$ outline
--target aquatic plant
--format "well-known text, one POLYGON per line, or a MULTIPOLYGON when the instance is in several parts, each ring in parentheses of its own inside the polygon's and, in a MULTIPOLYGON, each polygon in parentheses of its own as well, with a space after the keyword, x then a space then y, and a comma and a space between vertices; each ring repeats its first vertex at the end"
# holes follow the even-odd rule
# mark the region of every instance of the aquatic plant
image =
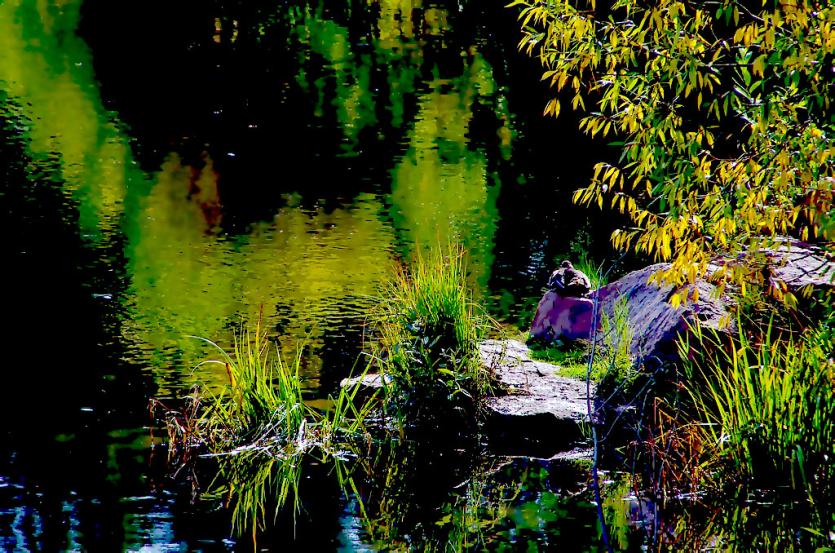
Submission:
POLYGON ((340 464, 342 458, 353 454, 355 438, 366 435, 364 421, 376 404, 374 395, 360 402, 360 385, 342 388, 335 398, 330 396, 327 409, 315 409, 305 402, 299 372, 302 357, 297 354, 292 363, 286 363, 261 328, 260 322, 252 329, 245 327, 235 335, 232 350, 228 352, 210 340, 199 338, 215 347, 220 354, 220 359, 203 362, 223 365, 229 381, 220 390, 209 391, 204 398, 197 387, 181 409, 170 409, 158 400, 152 401, 152 410, 163 409, 169 440, 170 458, 181 465, 191 460, 196 453, 216 459, 218 464, 215 479, 201 497, 220 500, 232 510, 232 532, 239 535, 250 531, 255 545, 258 532, 267 527, 267 506, 274 506, 274 519, 292 497, 294 516, 298 511, 298 485, 304 460, 311 457, 322 463, 333 463, 342 489, 356 489, 350 477, 340 464))
POLYGON ((607 284, 608 280, 607 275, 601 270, 601 266, 594 263, 594 262, 586 252, 581 252, 577 261, 573 263, 574 268, 586 274, 589 278, 592 290, 597 289, 607 284))
POLYGON ((231 353, 206 338, 198 338, 216 347, 221 359, 206 361, 202 364, 221 364, 227 373, 228 383, 218 390, 209 391, 205 397, 196 389, 182 410, 167 409, 165 415, 171 449, 206 449, 213 453, 233 454, 253 450, 268 450, 274 455, 295 455, 317 448, 329 453, 337 451, 343 441, 364 431, 364 420, 374 405, 374 395, 363 402, 358 401, 359 384, 350 388, 341 388, 336 397, 330 399, 330 409, 317 410, 305 402, 299 372, 302 357, 298 354, 289 365, 262 330, 259 322, 254 329, 245 327, 235 335, 231 353))
POLYGON ((699 327, 694 329, 695 348, 685 340, 681 345, 683 359, 691 351, 710 351, 710 355, 693 357, 686 364, 688 378, 684 386, 693 402, 701 423, 697 426, 725 469, 725 477, 737 483, 746 482, 765 487, 786 486, 813 497, 830 498, 835 477, 835 366, 828 327, 824 325, 801 336, 779 339, 769 330, 755 342, 743 332, 728 345, 716 334, 703 333, 699 327))
POLYGON ((297 354, 292 364, 285 363, 277 349, 274 357, 270 355, 270 342, 260 328, 260 322, 253 331, 246 327, 235 336, 231 354, 210 340, 205 340, 218 350, 222 359, 205 362, 223 364, 230 383, 213 396, 204 414, 206 443, 212 451, 220 451, 242 445, 265 445, 271 441, 293 442, 300 446, 304 445, 300 437, 308 418, 315 418, 316 412, 305 404, 299 374, 301 356, 297 354))
POLYGON ((479 346, 492 321, 474 300, 468 285, 464 251, 460 246, 449 245, 444 249, 435 247, 427 254, 418 253, 409 268, 398 266, 385 286, 373 318, 379 333, 378 349, 375 356, 383 371, 392 381, 387 390, 389 399, 401 406, 420 407, 431 400, 449 400, 463 396, 475 401, 483 397, 491 386, 491 374, 481 361, 479 346))

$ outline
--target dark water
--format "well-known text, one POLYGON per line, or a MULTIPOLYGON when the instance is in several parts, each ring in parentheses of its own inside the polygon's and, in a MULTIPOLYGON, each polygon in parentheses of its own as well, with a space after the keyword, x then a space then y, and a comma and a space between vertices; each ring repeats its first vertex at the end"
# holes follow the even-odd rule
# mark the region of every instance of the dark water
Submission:
MULTIPOLYGON (((534 63, 517 53, 518 23, 501 1, 225 1, 137 2, 20 0, 0 2, 0 258, 2 265, 4 381, 0 491, 0 550, 215 550, 253 547, 248 538, 230 537, 230 514, 220 501, 195 500, 194 477, 171 476, 151 427, 148 399, 183 396, 195 382, 218 383, 224 377, 208 365, 196 367, 210 353, 198 335, 229 345, 234 327, 263 313, 265 324, 287 353, 304 348, 303 382, 313 395, 331 393, 361 352, 366 313, 377 287, 395 262, 451 238, 467 247, 473 285, 499 322, 524 329, 554 258, 583 248, 602 255, 610 223, 570 205, 570 192, 585 178, 595 155, 568 115, 556 123, 540 117, 545 95, 534 63)), ((301 486, 303 508, 295 520, 283 513, 258 543, 293 549, 447 548, 462 536, 479 535, 492 548, 598 549, 600 531, 593 506, 582 493, 585 470, 521 458, 475 472, 479 463, 453 446, 398 459, 400 491, 377 502, 401 505, 388 519, 380 513, 376 536, 361 524, 356 497, 344 494, 326 467, 307 467, 301 486)), ((621 492, 611 500, 623 546, 635 540, 621 492)), ((375 481, 364 483, 373 502, 375 481)))

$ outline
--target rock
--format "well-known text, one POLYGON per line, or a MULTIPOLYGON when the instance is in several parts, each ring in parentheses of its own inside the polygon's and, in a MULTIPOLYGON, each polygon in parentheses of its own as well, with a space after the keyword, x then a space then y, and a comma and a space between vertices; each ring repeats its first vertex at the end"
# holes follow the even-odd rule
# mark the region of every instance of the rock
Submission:
POLYGON ((699 300, 679 307, 673 307, 669 300, 676 291, 672 286, 658 286, 647 282, 652 274, 666 266, 657 264, 630 273, 597 291, 600 304, 599 310, 613 320, 617 303, 623 297, 628 307, 628 323, 632 336, 630 351, 637 364, 664 363, 678 358, 676 339, 698 320, 702 328, 724 331, 733 331, 733 319, 728 308, 733 302, 730 296, 717 297, 717 287, 704 279, 691 286, 698 290, 699 300))
POLYGON ((659 287, 647 283, 649 276, 665 266, 658 264, 628 274, 618 280, 591 293, 589 298, 565 298, 553 291, 548 291, 541 300, 530 331, 532 337, 544 339, 565 339, 570 341, 591 338, 593 309, 595 299, 599 300, 599 313, 604 313, 613 321, 617 301, 624 297, 628 307, 628 322, 632 335, 631 352, 637 364, 652 359, 664 362, 676 356, 675 338, 686 329, 688 324, 698 319, 704 328, 722 329, 720 322, 723 317, 728 318, 727 298, 715 299, 716 286, 706 281, 700 281, 695 286, 699 291, 700 302, 675 309, 668 301, 674 291, 672 286, 659 287))
MULTIPOLYGON (((582 438, 581 423, 588 420, 586 382, 557 375, 560 366, 531 359, 529 349, 522 342, 489 340, 480 345, 481 356, 486 366, 492 369, 506 392, 488 398, 485 407, 485 428, 487 441, 495 453, 532 455, 547 458, 575 448, 577 441, 582 438)), ((341 387, 360 385, 360 395, 368 395, 383 388, 387 380, 379 374, 368 374, 364 376, 342 380, 341 387)), ((589 389, 594 393, 593 383, 589 389)))
POLYGON ((341 388, 346 388, 353 387, 358 384, 372 392, 384 389, 386 385, 390 382, 390 379, 384 375, 376 374, 372 373, 361 376, 352 377, 341 380, 340 385, 341 388))
MULTIPOLYGON (((675 308, 668 302, 674 291, 673 287, 648 284, 648 277, 667 264, 657 264, 633 272, 591 293, 589 299, 562 297, 554 291, 548 291, 540 302, 530 330, 531 335, 537 338, 573 340, 590 337, 592 328, 592 316, 594 300, 599 299, 599 311, 613 317, 617 301, 623 297, 627 303, 629 327, 632 333, 631 352, 637 364, 655 362, 664 363, 678 358, 676 340, 692 324, 698 321, 703 329, 712 329, 734 333, 735 327, 723 324, 734 319, 729 315, 737 299, 730 293, 718 298, 716 286, 704 278, 689 286, 698 290, 699 301, 675 308)), ((786 290, 796 293, 802 289, 835 290, 835 266, 821 249, 800 242, 785 240, 776 247, 763 251, 768 277, 773 285, 784 283, 786 290)), ((715 270, 731 260, 720 259, 710 266, 715 270)))
POLYGON ((593 301, 587 298, 571 297, 564 297, 555 291, 549 290, 540 301, 530 331, 533 336, 546 339, 553 339, 560 337, 570 340, 583 339, 589 339, 592 326, 592 319, 593 301))
POLYGON ((813 290, 835 290, 835 264, 832 260, 832 256, 818 247, 794 240, 785 239, 775 248, 769 249, 764 251, 768 269, 770 285, 781 283, 785 284, 787 290, 796 293, 805 288, 809 288, 813 290))
POLYGON ((367 374, 343 379, 340 382, 340 388, 353 388, 358 386, 356 400, 359 404, 366 401, 376 394, 381 398, 385 388, 391 381, 389 376, 373 373, 365 373, 367 374))
MULTIPOLYGON (((508 390, 507 394, 487 398, 485 427, 490 448, 504 454, 521 452, 542 457, 551 457, 559 452, 571 449, 576 441, 582 438, 581 423, 588 420, 587 390, 585 381, 559 376, 559 366, 531 359, 529 348, 520 342, 512 340, 500 341, 490 340, 481 344, 481 353, 486 365, 494 370, 496 377, 508 390)), ((593 383, 589 389, 594 394, 593 383)))

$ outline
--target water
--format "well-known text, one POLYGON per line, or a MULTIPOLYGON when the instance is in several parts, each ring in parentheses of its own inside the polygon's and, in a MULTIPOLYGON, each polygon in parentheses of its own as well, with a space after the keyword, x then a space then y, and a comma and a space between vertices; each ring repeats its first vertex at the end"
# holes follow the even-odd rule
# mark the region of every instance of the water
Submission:
MULTIPOLYGON (((556 123, 540 117, 546 96, 536 64, 517 53, 518 24, 501 2, 352 0, 341 2, 135 2, 19 0, 0 3, 0 255, 3 267, 4 447, 0 456, 0 548, 11 550, 248 550, 249 538, 230 536, 230 513, 217 501, 197 500, 191 486, 204 490, 210 475, 171 475, 148 409, 149 398, 179 398, 197 382, 216 384, 226 378, 210 365, 197 366, 211 351, 200 335, 227 346, 237 325, 260 317, 286 353, 304 348, 303 382, 312 396, 329 394, 353 366, 362 348, 367 312, 379 284, 393 265, 423 248, 455 238, 467 248, 473 286, 499 322, 524 329, 555 257, 583 248, 603 252, 609 224, 570 204, 570 195, 598 154, 577 132, 569 114, 556 123)), ((490 547, 598 549, 599 524, 582 488, 587 473, 573 465, 518 459, 477 471, 479 461, 453 448, 421 453, 380 466, 379 475, 399 466, 399 495, 374 499, 375 478, 360 484, 372 506, 399 505, 375 537, 362 523, 355 496, 344 494, 325 467, 307 467, 302 482, 303 514, 269 523, 260 543, 320 549, 439 546, 476 531, 459 513, 474 512, 475 525, 490 547), (491 499, 466 491, 475 482, 491 499)), ((623 546, 635 532, 622 521, 623 546)))

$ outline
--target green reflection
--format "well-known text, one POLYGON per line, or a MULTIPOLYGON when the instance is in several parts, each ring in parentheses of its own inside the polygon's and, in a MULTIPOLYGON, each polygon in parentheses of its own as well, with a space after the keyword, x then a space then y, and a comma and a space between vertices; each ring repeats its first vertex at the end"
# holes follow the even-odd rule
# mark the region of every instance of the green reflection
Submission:
POLYGON ((488 181, 486 152, 469 148, 467 135, 473 116, 473 102, 485 90, 491 91, 494 86, 488 64, 476 52, 461 78, 450 81, 437 79, 430 84, 430 91, 419 98, 419 109, 413 129, 409 134, 409 148, 392 173, 391 201, 394 223, 401 233, 401 238, 410 248, 417 244, 425 248, 452 240, 461 243, 469 253, 470 265, 480 289, 485 289, 493 259, 492 249, 498 215, 496 204, 500 186, 488 181))
MULTIPOLYGON (((357 56, 353 54, 348 35, 348 29, 322 17, 322 7, 313 15, 309 7, 297 24, 295 31, 299 41, 306 45, 310 52, 322 57, 332 71, 335 82, 336 97, 332 100, 337 120, 350 144, 344 146, 345 153, 351 153, 357 148, 358 134, 363 128, 373 126, 376 122, 374 98, 370 88, 370 56, 357 56)), ((324 101, 322 85, 317 86, 320 97, 319 102, 324 101)), ((300 76, 297 80, 305 82, 300 76)))
POLYGON ((128 182, 143 178, 133 167, 129 150, 112 117, 103 107, 94 79, 91 55, 86 44, 74 34, 79 18, 80 1, 46 2, 12 0, 0 3, 0 86, 20 109, 19 113, 25 121, 30 155, 34 158, 58 156, 60 174, 53 176, 54 180, 63 182, 64 192, 78 205, 79 223, 83 235, 94 242, 117 231, 128 182))
MULTIPOLYGON (((226 346, 231 340, 231 329, 242 320, 254 318, 263 306, 266 325, 278 328, 285 351, 305 343, 313 354, 304 370, 307 386, 317 387, 322 363, 316 355, 331 333, 339 334, 341 325, 362 319, 395 254, 409 259, 417 243, 424 247, 456 237, 470 250, 470 266, 479 285, 485 287, 493 260, 492 245, 498 215, 495 201, 500 188, 488 166, 488 150, 471 145, 468 135, 478 105, 490 105, 499 127, 499 154, 504 155, 512 137, 505 105, 493 78, 491 67, 473 46, 460 53, 464 61, 456 78, 425 77, 421 68, 428 48, 445 48, 450 29, 448 8, 401 0, 360 3, 368 29, 352 30, 323 8, 297 7, 267 18, 263 33, 273 25, 291 25, 289 48, 300 64, 293 85, 319 97, 312 118, 328 116, 343 131, 342 151, 349 156, 361 156, 367 141, 398 139, 403 153, 379 162, 391 167, 390 182, 373 183, 383 194, 361 194, 332 210, 304 210, 292 195, 271 221, 258 222, 241 235, 227 236, 220 231, 224 216, 216 169, 208 153, 192 167, 172 151, 157 172, 145 173, 136 165, 123 124, 103 107, 88 47, 76 34, 81 0, 19 0, 0 3, 0 84, 10 101, 3 107, 25 130, 32 159, 52 159, 60 173, 52 176, 78 211, 79 229, 93 247, 124 252, 125 289, 117 296, 125 314, 119 330, 129 347, 129 359, 151 367, 163 396, 195 380, 223 382, 224 375, 208 367, 192 377, 191 370, 206 354, 205 346, 188 335, 207 336, 226 346), (381 74, 385 84, 378 91, 374 82, 381 74)), ((216 39, 208 28, 206 41, 216 39)))
MULTIPOLYGON (((255 225, 248 235, 226 240, 212 233, 216 185, 210 158, 196 177, 192 168, 184 167, 174 155, 163 166, 150 195, 143 200, 139 216, 138 236, 130 258, 132 318, 125 323, 135 342, 151 346, 154 355, 160 355, 160 366, 172 350, 182 354, 184 362, 198 363, 206 350, 198 340, 182 340, 182 333, 213 337, 227 337, 230 323, 256 318, 262 305, 267 321, 275 325, 276 318, 283 318, 281 343, 288 355, 302 343, 315 349, 322 344, 326 329, 322 322, 361 316, 389 266, 390 232, 379 217, 380 204, 372 195, 360 196, 351 206, 328 213, 322 210, 304 211, 291 202, 279 211, 272 222, 255 225), (194 187, 193 181, 200 183, 200 195, 187 198, 184 193, 194 187)), ((316 387, 321 360, 314 358, 302 369, 308 386, 316 387)), ((213 382, 206 374, 213 369, 217 384, 226 380, 222 369, 206 367, 199 380, 213 382)))
MULTIPOLYGON (((306 12, 297 29, 297 36, 304 48, 308 49, 307 59, 322 58, 334 81, 334 87, 327 87, 320 79, 310 85, 304 65, 296 78, 304 90, 315 90, 319 97, 317 105, 335 105, 336 119, 349 142, 344 151, 352 152, 361 129, 378 124, 369 77, 374 70, 385 72, 388 96, 375 99, 379 103, 385 101, 394 128, 405 127, 404 152, 391 172, 391 193, 388 199, 404 257, 409 258, 416 243, 426 247, 456 239, 470 251, 470 264, 480 289, 486 286, 493 260, 492 247, 498 216, 496 202, 501 185, 488 169, 487 152, 470 144, 469 133, 476 105, 482 103, 492 106, 498 125, 496 141, 502 158, 508 158, 513 134, 505 100, 498 92, 491 66, 473 46, 460 55, 466 59, 461 75, 451 79, 434 78, 428 82, 420 82, 420 67, 425 49, 430 47, 427 37, 441 37, 450 30, 447 10, 439 7, 424 8, 421 2, 380 0, 368 2, 379 8, 373 54, 357 55, 352 52, 347 28, 325 18, 322 10, 306 12), (406 104, 411 100, 418 108, 413 120, 405 121, 406 104), (333 89, 333 99, 323 96, 333 89)), ((318 108, 315 115, 322 117, 325 112, 318 108)))

